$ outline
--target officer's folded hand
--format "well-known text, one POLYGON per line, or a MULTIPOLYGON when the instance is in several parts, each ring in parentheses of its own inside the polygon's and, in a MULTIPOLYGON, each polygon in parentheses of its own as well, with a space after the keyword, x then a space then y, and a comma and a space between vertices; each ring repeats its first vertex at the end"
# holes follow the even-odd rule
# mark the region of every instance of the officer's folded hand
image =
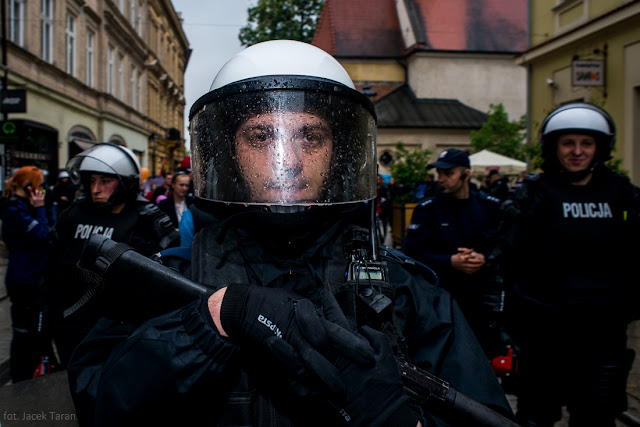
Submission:
POLYGON ((240 345, 261 346, 275 354, 292 376, 310 374, 334 395, 345 396, 346 386, 338 366, 348 362, 356 365, 372 366, 374 361, 374 352, 367 340, 354 334, 323 316, 322 311, 309 300, 281 289, 242 285, 233 285, 226 288, 220 309, 220 324, 230 339, 240 345))

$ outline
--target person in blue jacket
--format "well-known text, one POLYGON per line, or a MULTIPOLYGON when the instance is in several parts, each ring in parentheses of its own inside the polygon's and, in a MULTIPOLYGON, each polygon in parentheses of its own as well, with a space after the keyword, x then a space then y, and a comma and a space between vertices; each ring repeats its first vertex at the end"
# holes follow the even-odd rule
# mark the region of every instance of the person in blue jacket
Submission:
POLYGON ((439 277, 441 286, 452 294, 458 303, 490 359, 506 352, 500 316, 503 291, 491 280, 488 258, 495 244, 495 234, 501 218, 500 200, 470 188, 469 181, 471 173, 469 156, 466 152, 453 148, 442 152, 436 161, 428 165, 429 169, 436 169, 438 178, 438 194, 419 203, 414 211, 403 246, 405 253, 433 269, 439 277))
POLYGON ((191 204, 187 210, 183 215, 178 227, 180 235, 180 247, 188 247, 192 246, 193 240, 196 234, 202 229, 216 221, 213 215, 198 208, 195 204, 191 204))
MULTIPOLYGON (((446 292, 430 284, 414 265, 390 254, 384 264, 369 263, 362 246, 374 251, 361 229, 345 222, 345 213, 376 196, 375 110, 370 100, 358 92, 343 67, 329 54, 309 44, 284 39, 252 45, 230 60, 217 75, 210 91, 197 100, 190 113, 195 203, 215 217, 215 222, 196 233, 191 250, 190 265, 183 274, 210 289, 209 294, 168 313, 131 324, 104 317, 74 352, 68 371, 71 390, 81 423, 110 426, 160 423, 164 425, 313 426, 448 425, 430 406, 418 407, 408 400, 392 348, 405 355, 412 363, 444 379, 462 393, 505 414, 512 412, 496 378, 458 307, 446 292), (380 268, 367 274, 374 264, 380 268)), ((152 294, 139 304, 140 310, 152 304, 152 294)))
POLYGON ((44 355, 43 351, 48 350, 46 335, 38 325, 42 323, 45 308, 44 301, 43 287, 48 258, 48 248, 50 228, 45 205, 45 193, 43 189, 43 175, 40 169, 34 166, 23 166, 7 181, 7 195, 9 199, 2 220, 2 237, 9 252, 9 260, 5 280, 8 295, 11 302, 11 316, 13 333, 10 351, 10 368, 12 381, 17 382, 32 378, 44 355))

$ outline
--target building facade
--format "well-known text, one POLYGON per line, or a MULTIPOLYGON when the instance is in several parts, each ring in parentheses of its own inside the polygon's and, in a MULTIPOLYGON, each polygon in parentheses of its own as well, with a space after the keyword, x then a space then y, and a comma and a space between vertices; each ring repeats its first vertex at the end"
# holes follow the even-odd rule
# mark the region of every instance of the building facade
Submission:
POLYGON ((315 45, 331 53, 345 68, 359 90, 372 96, 378 118, 377 146, 381 173, 388 173, 385 163, 393 158, 395 142, 402 141, 406 146, 428 148, 436 156, 442 151, 453 146, 471 152, 470 131, 479 129, 487 119, 491 104, 502 103, 511 120, 516 120, 526 113, 526 69, 516 64, 515 58, 527 48, 527 2, 523 0, 451 0, 444 2, 425 0, 326 0, 313 41, 315 45))
POLYGON ((640 0, 538 0, 530 3, 530 48, 518 58, 518 62, 528 69, 528 82, 529 102, 528 109, 530 142, 536 143, 539 126, 550 111, 562 104, 574 101, 585 101, 594 103, 605 108, 615 121, 617 133, 616 145, 613 156, 621 161, 621 167, 636 185, 640 184, 640 89, 640 0))
POLYGON ((4 20, 6 36, 3 40, 3 49, 6 55, 2 65, 3 84, 9 93, 21 92, 25 93, 26 107, 22 112, 3 109, 3 124, 17 124, 18 131, 12 132, 13 126, 6 126, 0 139, 0 152, 5 158, 3 176, 11 176, 12 170, 25 164, 36 164, 49 172, 50 178, 74 155, 96 143, 111 142, 128 147, 138 156, 143 166, 152 169, 163 161, 169 168, 185 154, 179 130, 183 128, 184 95, 183 78, 190 50, 178 16, 169 0, 7 0, 4 20), (44 137, 31 130, 32 126, 52 130, 44 137))

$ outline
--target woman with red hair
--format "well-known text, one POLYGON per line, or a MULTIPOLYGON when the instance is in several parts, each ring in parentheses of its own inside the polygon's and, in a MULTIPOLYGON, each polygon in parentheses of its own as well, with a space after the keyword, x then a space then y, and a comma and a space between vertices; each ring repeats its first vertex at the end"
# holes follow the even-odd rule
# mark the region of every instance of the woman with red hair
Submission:
POLYGON ((16 382, 32 378, 36 369, 41 361, 43 346, 42 335, 38 329, 43 311, 44 301, 43 286, 47 261, 47 254, 49 234, 49 225, 45 204, 45 196, 43 188, 43 175, 39 168, 32 166, 23 166, 7 181, 7 195, 9 199, 2 220, 2 237, 9 252, 9 260, 5 280, 7 291, 11 301, 11 313, 13 334, 10 352, 10 366, 12 381, 16 382))

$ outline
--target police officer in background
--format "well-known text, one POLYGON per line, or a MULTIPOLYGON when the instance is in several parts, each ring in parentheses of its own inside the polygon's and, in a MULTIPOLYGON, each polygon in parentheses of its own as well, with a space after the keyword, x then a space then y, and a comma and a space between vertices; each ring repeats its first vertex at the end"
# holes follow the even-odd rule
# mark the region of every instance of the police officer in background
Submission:
POLYGON ((638 255, 640 191, 624 175, 612 172, 604 163, 609 159, 615 142, 615 124, 603 109, 588 103, 577 102, 564 105, 551 112, 541 124, 539 140, 544 161, 542 174, 531 175, 515 187, 514 193, 503 205, 505 220, 500 232, 500 244, 495 256, 503 262, 501 270, 510 290, 505 308, 513 322, 514 337, 520 346, 518 416, 524 426, 550 426, 561 418, 561 406, 566 405, 570 414, 570 426, 615 426, 615 416, 626 408, 625 386, 633 355, 626 347, 627 324, 638 317, 638 286, 633 282, 638 255))
POLYGON ((59 171, 56 184, 53 188, 52 194, 53 200, 53 206, 51 215, 54 223, 62 212, 69 207, 75 198, 77 188, 76 184, 72 181, 68 172, 64 169, 59 171))
POLYGON ((68 370, 72 392, 80 420, 97 426, 139 422, 188 425, 420 425, 444 425, 432 412, 421 415, 408 402, 391 349, 391 336, 412 362, 439 375, 467 395, 509 415, 510 409, 495 377, 455 303, 444 292, 428 283, 418 271, 407 269, 399 258, 389 261, 383 277, 364 279, 366 257, 351 265, 351 254, 361 254, 370 247, 368 238, 361 239, 363 231, 344 222, 345 212, 376 196, 375 116, 372 102, 357 91, 345 70, 327 53, 306 43, 278 40, 253 45, 230 60, 217 75, 209 92, 196 101, 190 112, 196 204, 216 217, 215 225, 201 230, 193 241, 189 278, 212 288, 210 296, 126 330, 122 324, 103 319, 76 351, 68 370), (366 301, 367 296, 390 303, 381 313, 394 313, 394 325, 385 320, 387 335, 364 325, 376 315, 366 301), (349 264, 356 277, 344 280, 349 264), (344 315, 336 301, 343 302, 344 315))
POLYGON ((86 240, 93 234, 100 234, 119 242, 127 243, 146 255, 151 255, 179 243, 179 236, 167 215, 156 206, 140 196, 140 164, 135 154, 125 147, 109 143, 100 143, 77 155, 68 162, 67 169, 74 180, 82 185, 83 195, 61 214, 53 230, 53 240, 50 257, 52 269, 48 289, 56 314, 54 322, 54 339, 63 367, 67 363, 72 351, 98 319, 90 306, 68 318, 62 319, 62 312, 74 304, 84 291, 84 285, 77 277, 75 268, 86 240))
POLYGON ((507 197, 509 192, 509 185, 507 177, 501 177, 499 171, 493 168, 488 174, 486 181, 486 186, 481 188, 481 192, 482 191, 500 200, 500 201, 504 201, 507 197))
POLYGON ((469 155, 461 150, 452 148, 442 152, 434 163, 428 165, 428 169, 436 169, 438 180, 438 194, 423 201, 415 208, 406 236, 403 249, 406 254, 434 269, 440 280, 440 285, 452 294, 458 303, 489 359, 506 353, 506 336, 503 332, 501 314, 503 289, 492 279, 487 266, 487 260, 495 245, 495 233, 501 218, 499 199, 471 189, 469 183, 471 173, 469 155))

